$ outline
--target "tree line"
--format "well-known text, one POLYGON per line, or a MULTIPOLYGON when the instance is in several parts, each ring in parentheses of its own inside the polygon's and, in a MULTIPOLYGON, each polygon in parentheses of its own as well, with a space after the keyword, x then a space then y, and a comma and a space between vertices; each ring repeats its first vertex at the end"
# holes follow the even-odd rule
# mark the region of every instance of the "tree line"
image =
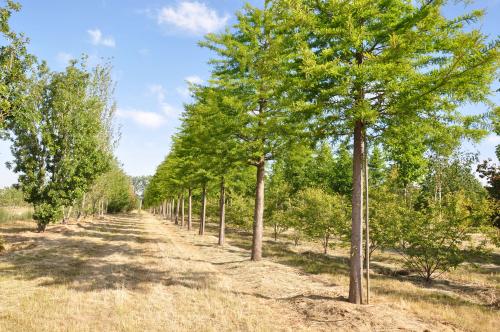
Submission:
POLYGON ((114 127, 114 115, 117 107, 113 100, 114 84, 111 77, 111 64, 105 63, 89 69, 85 55, 79 60, 72 60, 62 72, 51 71, 47 64, 27 52, 28 38, 11 30, 9 20, 12 14, 20 9, 20 5, 10 0, 0 10, 0 25, 3 43, 0 49, 0 133, 2 138, 10 141, 13 160, 6 165, 19 176, 17 187, 22 191, 24 200, 32 204, 39 231, 44 231, 48 224, 61 220, 65 221, 74 213, 79 217, 90 212, 101 215, 106 211, 115 212, 127 210, 135 206, 135 197, 130 179, 125 175, 113 153, 117 138, 117 133, 114 127))
POLYGON ((179 132, 174 135, 171 151, 160 165, 145 191, 145 205, 191 230, 194 207, 199 211, 199 235, 204 234, 208 210, 219 218, 219 244, 223 246, 226 219, 237 226, 252 229, 251 260, 258 261, 262 256, 264 217, 274 227, 275 239, 286 230, 292 233, 296 243, 305 238, 320 239, 325 250, 338 243, 350 243, 350 302, 362 303, 363 257, 378 249, 392 249, 402 254, 408 267, 428 279, 461 263, 469 252, 463 249, 473 231, 484 230, 489 234, 499 234, 492 229, 493 199, 471 173, 477 158, 459 151, 463 140, 479 141, 490 131, 492 122, 498 121, 498 112, 491 103, 492 85, 498 70, 498 40, 491 40, 472 25, 483 17, 483 10, 448 19, 442 13, 447 1, 364 0, 360 1, 266 0, 262 8, 246 5, 236 16, 236 23, 221 33, 208 34, 199 45, 212 51, 211 74, 207 84, 191 86, 193 101, 185 107, 179 132), (468 103, 489 105, 490 113, 478 115, 463 114, 460 107, 468 103), (363 246, 363 229, 370 232, 363 246))

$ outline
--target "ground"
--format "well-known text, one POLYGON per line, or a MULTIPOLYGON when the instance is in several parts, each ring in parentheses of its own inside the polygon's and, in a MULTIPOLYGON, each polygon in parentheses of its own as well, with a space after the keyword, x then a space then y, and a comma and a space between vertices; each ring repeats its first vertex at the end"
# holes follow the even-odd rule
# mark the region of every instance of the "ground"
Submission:
POLYGON ((332 255, 324 256, 305 246, 296 248, 286 243, 265 241, 265 258, 260 262, 249 262, 248 235, 228 231, 228 244, 219 248, 213 230, 209 227, 207 236, 199 236, 195 230, 188 231, 147 213, 105 217, 99 220, 52 226, 44 234, 35 233, 33 222, 20 222, 0 225, 0 235, 6 241, 6 249, 0 256, 0 331, 280 331, 460 331, 464 330, 493 331, 500 324, 496 296, 498 288, 497 265, 489 270, 486 263, 483 288, 470 286, 474 291, 454 288, 455 283, 439 284, 430 288, 410 279, 399 279, 379 273, 373 274, 374 304, 358 306, 346 302, 348 278, 345 257, 332 255))

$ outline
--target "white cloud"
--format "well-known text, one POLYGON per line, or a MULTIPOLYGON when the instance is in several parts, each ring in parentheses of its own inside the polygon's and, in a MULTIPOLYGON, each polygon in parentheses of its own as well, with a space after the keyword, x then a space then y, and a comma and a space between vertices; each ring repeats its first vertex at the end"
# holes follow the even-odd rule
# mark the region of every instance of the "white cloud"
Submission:
POLYGON ((100 30, 100 29, 95 28, 97 29, 91 29, 87 30, 88 35, 89 34, 91 41, 92 44, 98 46, 100 45, 108 47, 115 47, 116 45, 115 41, 112 36, 107 36, 105 37, 100 30))
MULTIPOLYGON (((193 75, 185 78, 186 83, 188 83, 188 85, 193 84, 202 84, 204 81, 199 76, 193 75)), ((176 90, 179 95, 186 99, 190 97, 190 92, 188 88, 188 87, 183 86, 181 87, 177 87, 176 90)))
POLYGON ((68 65, 68 63, 75 57, 71 54, 66 52, 58 52, 56 56, 57 61, 60 65, 64 67, 68 65))
POLYGON ((177 116, 180 112, 173 106, 166 102, 166 90, 162 85, 158 84, 154 84, 149 86, 149 93, 155 96, 157 100, 157 102, 161 110, 164 114, 168 116, 173 117, 177 116))
POLYGON ((159 25, 169 25, 194 34, 204 34, 218 31, 226 25, 229 18, 228 15, 221 16, 214 10, 208 7, 206 4, 195 1, 182 1, 175 7, 164 7, 159 10, 157 17, 157 21, 159 25))
POLYGON ((132 120, 136 123, 142 126, 150 128, 158 128, 162 126, 166 123, 166 119, 160 114, 152 112, 149 112, 132 109, 126 110, 119 109, 116 115, 122 118, 127 118, 132 120))
POLYGON ((199 76, 193 75, 194 76, 189 76, 185 78, 186 81, 191 84, 199 84, 203 83, 203 81, 199 76))

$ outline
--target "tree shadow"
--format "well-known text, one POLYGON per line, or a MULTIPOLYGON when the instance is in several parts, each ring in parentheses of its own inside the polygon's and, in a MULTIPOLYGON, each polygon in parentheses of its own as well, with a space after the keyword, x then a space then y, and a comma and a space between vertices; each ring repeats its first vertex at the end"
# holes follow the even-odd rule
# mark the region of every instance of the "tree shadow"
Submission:
MULTIPOLYGON (((158 284, 169 285, 175 281, 168 271, 164 271, 158 268, 154 261, 144 256, 150 251, 142 244, 152 242, 160 242, 161 239, 152 238, 140 233, 135 234, 133 229, 129 235, 115 235, 111 233, 67 228, 62 231, 57 230, 51 234, 50 229, 45 234, 31 233, 5 235, 4 239, 9 243, 30 244, 22 248, 15 248, 0 255, 0 278, 7 278, 28 281, 34 281, 40 286, 50 286, 63 285, 68 288, 80 291, 91 291, 109 289, 122 289, 139 290, 146 289, 148 284, 158 284), (145 258, 145 262, 137 262, 136 257, 145 258), (102 241, 93 241, 97 239, 102 241)), ((183 278, 185 284, 193 284, 200 283, 201 276, 195 276, 188 274, 183 278)), ((125 223, 123 218, 117 219, 111 218, 108 222, 115 228, 120 228, 125 223)))

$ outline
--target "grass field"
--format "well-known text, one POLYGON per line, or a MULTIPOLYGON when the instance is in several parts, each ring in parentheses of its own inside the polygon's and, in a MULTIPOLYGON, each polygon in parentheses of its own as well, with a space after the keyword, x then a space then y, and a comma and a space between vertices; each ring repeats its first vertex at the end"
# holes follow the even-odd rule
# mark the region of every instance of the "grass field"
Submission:
POLYGON ((264 247, 264 260, 257 263, 249 261, 250 235, 228 230, 227 245, 221 248, 216 245, 215 226, 209 224, 207 236, 202 237, 145 213, 108 217, 98 220, 52 226, 44 234, 34 233, 34 222, 13 221, 0 224, 0 236, 4 239, 6 250, 0 254, 0 331, 333 331, 495 331, 500 324, 498 301, 500 257, 497 251, 473 265, 467 264, 427 286, 414 277, 392 276, 397 269, 399 258, 391 253, 375 254, 373 266, 373 305, 354 306, 346 302, 348 290, 348 271, 346 249, 340 248, 325 256, 316 244, 306 243, 296 247, 285 239, 275 242, 267 235, 264 247))

